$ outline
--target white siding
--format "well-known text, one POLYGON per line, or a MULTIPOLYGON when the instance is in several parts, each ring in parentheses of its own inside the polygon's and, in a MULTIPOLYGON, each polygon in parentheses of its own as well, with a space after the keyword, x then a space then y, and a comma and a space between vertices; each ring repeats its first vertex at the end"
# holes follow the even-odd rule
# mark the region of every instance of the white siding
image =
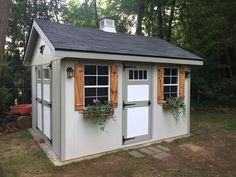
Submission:
POLYGON ((50 48, 45 44, 45 40, 44 42, 43 39, 39 36, 35 46, 35 48, 32 58, 31 62, 31 66, 35 66, 39 65, 48 64, 52 61, 54 60, 54 51, 50 50, 50 48), (42 55, 40 52, 40 49, 39 49, 41 45, 45 45, 45 47, 42 55))
POLYGON ((111 120, 108 123, 105 128, 105 131, 101 131, 100 129, 84 119, 81 113, 75 111, 74 102, 74 79, 67 79, 66 74, 66 68, 69 67, 75 68, 74 67, 75 62, 65 62, 62 71, 63 79, 65 79, 65 98, 64 96, 65 115, 64 119, 65 133, 64 137, 65 143, 65 155, 64 160, 85 156, 89 155, 103 152, 117 149, 122 147, 122 114, 121 116, 122 104, 121 106, 122 100, 121 96, 122 94, 122 68, 119 64, 119 79, 118 83, 119 89, 118 107, 115 111, 115 121, 111 120))
MULTIPOLYGON (((119 78, 118 85, 119 89, 118 106, 115 111, 115 121, 111 120, 108 123, 105 128, 105 131, 102 131, 98 128, 84 119, 81 113, 75 111, 74 104, 74 78, 70 79, 66 78, 66 67, 72 67, 73 69, 75 64, 81 62, 78 60, 77 62, 69 61, 63 61, 61 73, 63 82, 61 86, 64 87, 62 90, 65 94, 64 96, 62 92, 63 99, 62 104, 62 119, 62 160, 67 160, 71 159, 95 154, 112 150, 118 149, 123 147, 135 145, 136 144, 127 145, 122 145, 122 100, 122 77, 123 71, 122 64, 119 64, 119 78)), ((145 142, 147 142, 149 142, 188 134, 188 128, 189 118, 177 120, 163 112, 162 108, 157 102, 157 65, 155 65, 152 70, 152 82, 153 80, 152 89, 152 116, 151 120, 152 124, 151 131, 151 140, 145 142)), ((185 84, 185 102, 187 102, 189 95, 188 89, 189 79, 186 79, 185 84)), ((136 143, 137 144, 145 143, 144 142, 136 143)))

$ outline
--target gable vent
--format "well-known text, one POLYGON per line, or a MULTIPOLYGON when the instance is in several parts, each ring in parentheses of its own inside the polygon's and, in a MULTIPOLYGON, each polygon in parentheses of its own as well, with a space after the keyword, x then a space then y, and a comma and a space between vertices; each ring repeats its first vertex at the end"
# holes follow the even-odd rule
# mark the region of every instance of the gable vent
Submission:
POLYGON ((100 30, 107 32, 116 33, 115 21, 112 19, 107 18, 103 18, 100 22, 100 30))

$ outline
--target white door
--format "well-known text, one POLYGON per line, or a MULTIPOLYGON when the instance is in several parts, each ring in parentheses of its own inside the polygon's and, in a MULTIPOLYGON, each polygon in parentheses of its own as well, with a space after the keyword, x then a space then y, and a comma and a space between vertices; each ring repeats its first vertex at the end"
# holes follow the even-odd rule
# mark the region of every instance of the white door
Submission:
POLYGON ((51 82, 51 71, 50 67, 46 66, 38 66, 36 70, 37 81, 36 90, 36 94, 37 114, 37 128, 42 132, 44 136, 51 141, 52 137, 51 139, 51 91, 50 86, 51 82))
POLYGON ((123 144, 127 144, 132 143, 144 141, 150 139, 150 107, 151 103, 150 99, 151 93, 151 70, 149 66, 127 65, 124 66, 123 99, 123 113, 124 121, 123 140, 123 144))

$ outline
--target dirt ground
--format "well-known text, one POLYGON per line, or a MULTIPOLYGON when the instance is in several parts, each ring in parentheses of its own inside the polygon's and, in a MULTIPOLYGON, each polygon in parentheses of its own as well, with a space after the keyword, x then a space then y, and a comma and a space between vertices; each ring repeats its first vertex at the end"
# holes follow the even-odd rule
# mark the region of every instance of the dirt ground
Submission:
POLYGON ((33 141, 28 132, 23 131, 4 136, 0 136, 0 176, 20 176, 27 177, 36 176, 45 177, 49 176, 58 177, 137 177, 216 177, 236 177, 236 134, 225 130, 225 129, 215 124, 207 122, 202 122, 200 123, 193 123, 191 132, 194 134, 189 138, 180 139, 164 145, 170 148, 171 157, 163 160, 159 160, 149 157, 138 159, 131 157, 127 151, 122 151, 95 159, 80 162, 61 167, 54 167, 47 159, 43 153, 33 141))

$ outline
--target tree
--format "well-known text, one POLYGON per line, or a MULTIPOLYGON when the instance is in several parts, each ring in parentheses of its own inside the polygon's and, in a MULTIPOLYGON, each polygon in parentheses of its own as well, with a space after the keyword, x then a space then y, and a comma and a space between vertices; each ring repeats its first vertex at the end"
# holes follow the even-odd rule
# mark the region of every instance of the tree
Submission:
POLYGON ((138 35, 142 35, 142 23, 144 12, 144 0, 136 0, 138 1, 137 5, 138 3, 137 8, 137 23, 136 34, 138 35))
POLYGON ((2 65, 4 53, 4 49, 6 36, 8 23, 9 15, 10 10, 11 0, 0 0, 0 10, 1 14, 0 19, 0 79, 1 77, 2 65))

